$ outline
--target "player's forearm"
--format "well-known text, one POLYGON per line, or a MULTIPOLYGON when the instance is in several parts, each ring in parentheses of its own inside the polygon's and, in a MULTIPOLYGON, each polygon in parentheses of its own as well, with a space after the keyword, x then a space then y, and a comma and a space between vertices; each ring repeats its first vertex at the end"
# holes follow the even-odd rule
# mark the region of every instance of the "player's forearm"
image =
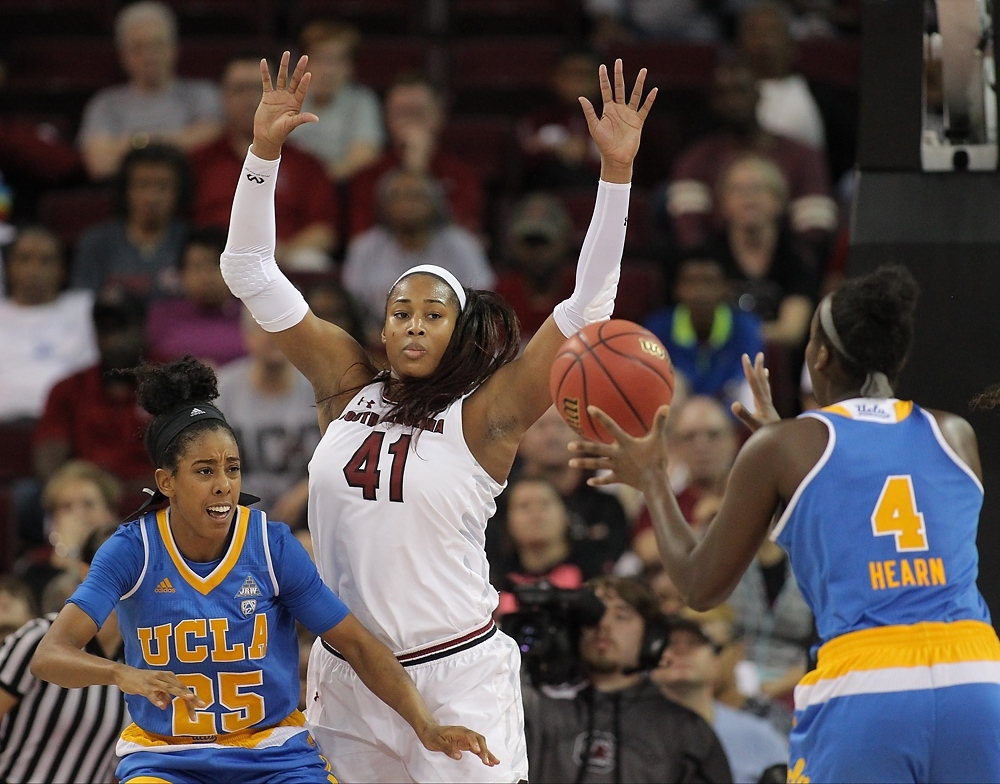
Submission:
POLYGON ((68 643, 43 637, 31 661, 30 668, 31 674, 37 678, 53 683, 64 688, 82 688, 93 685, 110 685, 116 683, 117 672, 123 665, 85 652, 68 643))
POLYGON ((651 472, 647 482, 642 489, 651 519, 658 549, 665 569, 685 599, 690 605, 692 594, 697 594, 696 575, 691 562, 691 555, 697 544, 697 540, 680 510, 665 471, 651 472))

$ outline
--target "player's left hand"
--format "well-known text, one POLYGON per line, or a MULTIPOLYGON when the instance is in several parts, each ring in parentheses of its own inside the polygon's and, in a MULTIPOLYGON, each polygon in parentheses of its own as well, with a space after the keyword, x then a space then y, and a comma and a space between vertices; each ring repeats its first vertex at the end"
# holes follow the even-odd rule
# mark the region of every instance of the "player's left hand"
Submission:
POLYGON ((493 767, 499 763, 499 759, 492 754, 487 747, 485 738, 480 734, 463 726, 451 725, 435 725, 430 726, 419 735, 421 741, 428 750, 442 752, 454 759, 461 759, 463 752, 468 751, 479 757, 485 765, 493 767))
POLYGON ((622 59, 616 59, 614 68, 615 88, 613 92, 606 66, 602 64, 598 70, 603 101, 603 112, 599 118, 590 101, 584 97, 579 98, 591 134, 602 156, 602 160, 615 166, 630 167, 638 150, 643 125, 656 97, 657 88, 653 88, 648 94, 644 102, 640 105, 646 73, 646 68, 640 69, 630 99, 626 104, 622 59))
POLYGON ((668 441, 667 437, 669 406, 662 406, 657 410, 650 432, 639 438, 631 437, 607 414, 595 406, 588 406, 588 411, 615 440, 611 444, 580 440, 569 443, 569 449, 584 456, 570 458, 569 465, 575 468, 606 472, 587 479, 588 485, 595 486, 623 483, 643 491, 658 473, 666 475, 668 455, 668 441))
POLYGON ((732 404, 731 411, 754 433, 765 425, 780 421, 781 417, 774 406, 769 381, 769 371, 764 364, 764 356, 763 352, 758 352, 752 364, 748 355, 743 353, 742 360, 743 370, 753 396, 755 412, 751 413, 743 404, 737 401, 732 404))

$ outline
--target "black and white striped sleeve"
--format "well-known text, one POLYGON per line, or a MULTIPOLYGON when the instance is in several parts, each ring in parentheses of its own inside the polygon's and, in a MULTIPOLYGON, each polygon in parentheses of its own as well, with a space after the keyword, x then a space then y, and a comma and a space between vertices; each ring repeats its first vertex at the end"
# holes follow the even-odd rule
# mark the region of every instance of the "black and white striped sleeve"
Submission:
POLYGON ((25 695, 36 680, 29 671, 30 662, 39 643, 52 624, 51 618, 37 618, 30 621, 7 637, 0 651, 0 688, 19 699, 25 695))

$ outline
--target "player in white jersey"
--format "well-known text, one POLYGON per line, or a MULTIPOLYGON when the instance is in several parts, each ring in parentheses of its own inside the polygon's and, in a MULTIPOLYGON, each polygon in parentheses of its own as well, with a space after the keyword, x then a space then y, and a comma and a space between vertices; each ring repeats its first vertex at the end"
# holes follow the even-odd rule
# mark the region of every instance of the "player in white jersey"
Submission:
POLYGON ((294 127, 317 119, 300 111, 310 79, 303 56, 290 75, 288 53, 284 53, 274 86, 262 61, 263 95, 255 117, 254 137, 234 199, 228 247, 221 260, 228 285, 314 386, 323 437, 310 465, 310 526, 321 577, 377 637, 397 653, 439 721, 452 716, 481 729, 500 765, 440 765, 409 740, 398 721, 374 699, 335 650, 317 644, 310 657, 307 714, 321 746, 346 781, 520 781, 528 776, 519 683, 519 651, 511 639, 497 630, 491 618, 499 597, 489 582, 484 548, 486 523, 495 510, 495 497, 503 489, 523 433, 549 407, 548 374, 561 343, 587 324, 608 319, 613 311, 624 241, 632 164, 656 89, 642 101, 644 69, 627 101, 621 62, 615 62, 614 91, 604 65, 599 71, 604 105, 600 118, 585 98, 580 103, 603 161, 594 216, 580 255, 575 290, 536 333, 520 357, 517 320, 509 306, 495 294, 465 288, 449 271, 429 265, 405 272, 388 293, 383 336, 390 369, 380 374, 362 347, 343 330, 317 318, 274 262, 274 188, 282 145, 294 127))

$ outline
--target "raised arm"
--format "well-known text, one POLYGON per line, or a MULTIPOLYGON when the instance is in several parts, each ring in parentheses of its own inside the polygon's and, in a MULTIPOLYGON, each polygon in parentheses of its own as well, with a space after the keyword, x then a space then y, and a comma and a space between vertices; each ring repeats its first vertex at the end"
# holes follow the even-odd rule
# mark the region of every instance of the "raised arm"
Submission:
MULTIPOLYGON (((551 404, 548 384, 550 368, 558 350, 564 341, 588 324, 609 319, 614 309, 627 221, 628 201, 634 159, 639 147, 642 128, 658 92, 654 87, 642 102, 642 95, 646 69, 640 70, 630 97, 627 101, 621 60, 616 60, 613 89, 605 66, 601 64, 599 74, 603 100, 603 111, 600 118, 587 98, 579 98, 591 134, 601 153, 601 173, 594 213, 578 262, 575 289, 570 298, 559 304, 552 315, 534 335, 520 358, 501 369, 468 402, 477 412, 466 421, 483 423, 490 433, 497 433, 497 423, 501 423, 508 439, 515 446, 524 432, 551 404)), ((474 435, 467 431, 471 446, 474 435)))
POLYGON ((321 428, 338 416, 350 398, 350 391, 369 382, 376 372, 363 348, 346 331, 313 315, 301 294, 279 269, 274 256, 276 238, 274 208, 274 194, 282 145, 293 129, 305 123, 319 121, 315 115, 300 111, 311 79, 306 69, 307 58, 303 55, 289 77, 289 52, 284 52, 273 87, 266 61, 261 61, 262 97, 254 118, 254 141, 247 155, 234 198, 228 242, 221 264, 223 275, 231 291, 241 299, 261 326, 272 334, 286 356, 310 380, 318 402, 321 428))

